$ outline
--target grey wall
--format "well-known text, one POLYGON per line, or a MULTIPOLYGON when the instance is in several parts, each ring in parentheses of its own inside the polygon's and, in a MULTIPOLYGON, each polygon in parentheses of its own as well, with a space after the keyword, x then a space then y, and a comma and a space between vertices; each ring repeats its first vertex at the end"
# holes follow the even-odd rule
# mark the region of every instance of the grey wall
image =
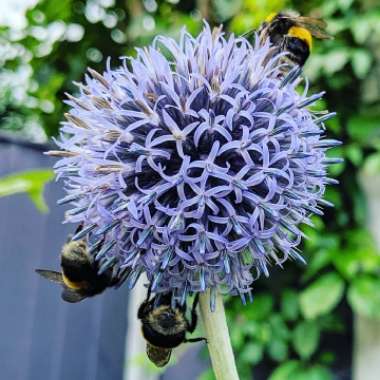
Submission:
MULTIPOLYGON (((68 304, 60 300, 60 288, 34 274, 34 268, 59 268, 59 251, 68 234, 72 231, 72 226, 62 225, 64 207, 56 205, 56 201, 63 195, 61 184, 52 183, 47 186, 45 194, 51 212, 43 216, 39 213, 26 195, 16 195, 0 199, 0 380, 122 380, 122 374, 126 328, 127 289, 123 287, 116 291, 112 289, 97 297, 75 304, 68 304)), ((0 138, 0 176, 22 170, 52 166, 54 160, 42 155, 44 147, 36 146, 25 146, 0 138)))

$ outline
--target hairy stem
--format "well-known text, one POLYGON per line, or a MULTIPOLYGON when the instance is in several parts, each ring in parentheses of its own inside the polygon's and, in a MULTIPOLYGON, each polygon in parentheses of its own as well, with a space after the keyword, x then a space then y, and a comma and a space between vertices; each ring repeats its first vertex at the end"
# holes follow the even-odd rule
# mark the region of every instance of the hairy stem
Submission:
POLYGON ((208 290, 205 292, 200 294, 200 310, 208 345, 211 361, 216 380, 239 380, 238 373, 236 367, 235 360, 230 340, 226 319, 222 295, 217 292, 215 306, 215 311, 211 313, 210 306, 210 291, 208 290))

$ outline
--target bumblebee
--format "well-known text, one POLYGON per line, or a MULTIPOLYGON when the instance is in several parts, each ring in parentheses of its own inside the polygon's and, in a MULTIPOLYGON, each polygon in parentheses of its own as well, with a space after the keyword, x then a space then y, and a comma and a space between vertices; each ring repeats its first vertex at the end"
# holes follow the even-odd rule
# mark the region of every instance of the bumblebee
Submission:
POLYGON ((172 349, 180 345, 181 343, 192 342, 206 341, 206 338, 198 338, 186 339, 186 332, 193 333, 197 324, 197 318, 196 309, 199 298, 199 294, 196 295, 191 310, 191 320, 186 319, 186 304, 172 306, 172 293, 158 294, 151 299, 150 298, 151 293, 149 288, 146 300, 140 306, 138 312, 138 317, 142 323, 142 332, 144 337, 147 342, 146 349, 147 355, 152 362, 158 367, 163 367, 169 362, 172 349))
MULTIPOLYGON (((91 257, 85 240, 80 240, 76 241, 71 239, 63 246, 61 254, 61 266, 62 272, 42 269, 36 269, 36 272, 43 277, 53 282, 60 284, 63 288, 61 295, 63 300, 71 303, 75 303, 81 301, 86 298, 94 296, 103 292, 107 287, 116 286, 118 283, 118 279, 114 274, 114 270, 110 267, 100 270, 98 262, 91 257)), ((82 230, 81 224, 76 232, 76 234, 82 230)))
MULTIPOLYGON (((288 52, 286 59, 292 63, 302 67, 308 58, 312 49, 313 41, 313 37, 320 39, 330 39, 331 37, 325 30, 327 25, 324 20, 317 18, 300 16, 291 12, 271 13, 266 20, 262 23, 257 32, 262 43, 269 38, 271 43, 277 48, 277 52, 288 52)), ((243 36, 250 36, 253 32, 252 30, 243 36)))

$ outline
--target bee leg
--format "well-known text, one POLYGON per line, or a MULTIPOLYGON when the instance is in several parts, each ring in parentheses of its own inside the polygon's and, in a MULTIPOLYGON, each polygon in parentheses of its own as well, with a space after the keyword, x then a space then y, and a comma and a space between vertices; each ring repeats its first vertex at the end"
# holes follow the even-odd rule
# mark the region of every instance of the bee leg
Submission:
POLYGON ((196 308, 198 304, 199 300, 199 293, 197 293, 194 299, 191 312, 191 319, 189 323, 188 321, 188 326, 187 330, 191 333, 194 332, 195 329, 197 324, 197 318, 196 308))
POLYGON ((140 306, 138 310, 138 314, 137 314, 139 319, 143 319, 146 314, 147 314, 146 311, 148 307, 149 309, 151 301, 149 301, 151 296, 151 289, 152 285, 150 284, 148 288, 147 294, 146 298, 140 306))
POLYGON ((148 289, 146 298, 145 302, 148 302, 151 297, 152 283, 150 283, 148 289))
POLYGON ((72 239, 74 235, 75 235, 83 229, 83 223, 80 223, 77 227, 75 231, 74 230, 74 234, 70 233, 67 238, 66 240, 66 244, 67 243, 71 242, 72 239))
POLYGON ((74 233, 75 234, 76 234, 82 230, 83 228, 83 223, 80 223, 77 227, 74 233))
MULTIPOLYGON (((187 330, 189 333, 193 333, 196 327, 198 316, 197 318, 196 308, 198 304, 199 300, 199 294, 198 292, 195 296, 192 307, 191 314, 191 322, 187 321, 187 330)), ((207 344, 207 339, 203 337, 200 337, 196 338, 185 339, 184 342, 187 343, 192 343, 196 342, 205 341, 207 344)))
POLYGON ((207 339, 203 337, 197 337, 199 338, 194 338, 186 339, 185 338, 184 343, 193 343, 203 341, 205 341, 207 345, 208 342, 207 339))
POLYGON ((149 302, 148 301, 144 301, 139 307, 137 315, 138 319, 144 319, 144 317, 147 313, 146 311, 149 306, 149 302))

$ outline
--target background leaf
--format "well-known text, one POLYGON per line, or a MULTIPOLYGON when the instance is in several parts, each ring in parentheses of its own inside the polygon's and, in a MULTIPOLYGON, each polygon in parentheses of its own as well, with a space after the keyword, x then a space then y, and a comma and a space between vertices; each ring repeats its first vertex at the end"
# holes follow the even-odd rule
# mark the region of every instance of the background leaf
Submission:
POLYGON ((335 273, 328 273, 319 278, 300 294, 300 304, 301 310, 304 316, 309 319, 319 317, 317 316, 323 315, 331 311, 341 299, 343 295, 344 283, 340 276, 335 273))
POLYGON ((301 367, 300 362, 293 360, 294 361, 289 361, 279 366, 271 375, 268 380, 293 380, 295 375, 300 368, 301 367))
POLYGON ((315 351, 318 345, 320 332, 317 323, 310 321, 303 321, 297 325, 293 332, 293 344, 294 348, 301 358, 308 359, 315 351))
POLYGON ((30 170, 32 171, 23 172, 14 174, 0 178, 0 197, 8 196, 19 193, 26 193, 33 202, 39 211, 47 213, 48 209, 43 197, 44 186, 53 179, 54 175, 53 170, 30 170))
POLYGON ((286 320, 288 320, 292 321, 296 319, 299 313, 299 303, 298 294, 294 290, 286 289, 283 294, 281 301, 281 308, 282 314, 286 320))
POLYGON ((353 280, 353 282, 349 288, 348 293, 348 300, 352 308, 358 313, 365 316, 372 318, 380 318, 380 278, 376 277, 372 277, 367 275, 363 275, 353 280))

